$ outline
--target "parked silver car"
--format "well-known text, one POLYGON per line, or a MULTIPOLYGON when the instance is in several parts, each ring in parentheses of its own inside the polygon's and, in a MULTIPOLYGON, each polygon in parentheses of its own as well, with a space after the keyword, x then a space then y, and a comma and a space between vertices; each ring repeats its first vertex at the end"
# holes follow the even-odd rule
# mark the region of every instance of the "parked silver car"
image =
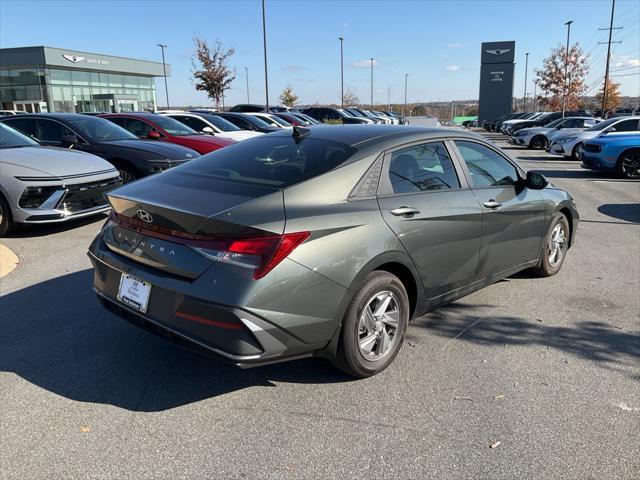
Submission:
POLYGON ((569 157, 575 160, 579 160, 585 142, 601 135, 617 135, 633 133, 640 133, 640 117, 616 117, 599 123, 585 130, 577 132, 558 135, 551 139, 547 151, 553 154, 569 157))
POLYGON ((29 137, 0 122, 0 237, 10 232, 16 223, 48 223, 65 221, 73 218, 84 217, 106 211, 111 208, 103 195, 122 183, 117 170, 108 162, 94 155, 74 150, 54 147, 45 147, 29 137))
POLYGON ((590 117, 569 117, 565 118, 560 118, 552 122, 545 126, 526 128, 516 131, 511 139, 511 143, 515 145, 528 147, 534 149, 544 149, 548 145, 550 136, 559 132, 563 134, 580 131, 593 126, 603 120, 590 117))

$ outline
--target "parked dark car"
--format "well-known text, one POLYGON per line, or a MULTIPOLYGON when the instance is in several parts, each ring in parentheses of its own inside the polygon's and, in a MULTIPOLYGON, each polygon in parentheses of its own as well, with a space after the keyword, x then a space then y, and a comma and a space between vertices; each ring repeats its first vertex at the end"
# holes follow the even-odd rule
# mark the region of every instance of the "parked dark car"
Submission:
POLYGON ((117 113, 100 116, 122 127, 142 139, 147 139, 176 144, 190 148, 202 154, 208 153, 235 143, 235 141, 225 137, 213 137, 196 131, 184 124, 168 116, 148 113, 117 113))
POLYGON ((549 184, 542 174, 522 171, 505 153, 475 135, 458 130, 416 128, 396 125, 328 126, 320 128, 283 130, 222 149, 177 169, 120 188, 108 195, 114 213, 90 246, 95 291, 103 305, 121 317, 175 343, 241 365, 262 364, 313 355, 329 357, 342 370, 357 377, 371 376, 388 366, 399 351, 409 320, 522 270, 531 268, 545 277, 558 272, 575 235, 579 217, 570 194, 549 184))
POLYGON ((348 108, 343 109, 347 114, 358 118, 362 118, 368 120, 368 122, 366 123, 382 124, 384 123, 382 119, 378 118, 373 118, 366 114, 364 112, 352 107, 348 108))
POLYGON ((273 106, 269 107, 269 111, 267 112, 265 105, 251 104, 239 104, 230 108, 228 112, 249 113, 257 113, 261 112, 266 113, 283 112, 290 110, 286 107, 278 106, 273 106))
POLYGON ((231 112, 218 112, 214 114, 221 117, 235 125, 236 125, 239 129, 264 133, 272 133, 281 130, 281 128, 271 126, 263 120, 257 117, 243 113, 231 112))
POLYGON ((499 122, 501 124, 503 121, 515 119, 519 118, 529 113, 525 112, 521 112, 515 113, 504 114, 494 119, 487 120, 484 127, 486 130, 494 132, 499 131, 498 126, 499 122))
POLYGON ((362 124, 369 123, 366 120, 348 115, 344 112, 334 108, 318 107, 310 107, 302 111, 303 113, 312 117, 321 122, 326 123, 329 121, 339 122, 345 124, 362 124))
POLYGON ((38 140, 42 145, 72 148, 97 155, 108 161, 118 169, 124 183, 165 170, 200 156, 197 152, 189 148, 165 143, 144 141, 139 139, 128 131, 102 118, 78 114, 60 113, 43 113, 1 118, 1 121, 38 140))

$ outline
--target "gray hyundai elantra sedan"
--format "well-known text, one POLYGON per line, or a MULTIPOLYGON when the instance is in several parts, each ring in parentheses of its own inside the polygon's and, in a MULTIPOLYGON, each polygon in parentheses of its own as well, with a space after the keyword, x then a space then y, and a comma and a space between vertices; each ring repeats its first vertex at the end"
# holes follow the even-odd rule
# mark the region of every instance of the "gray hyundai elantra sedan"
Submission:
POLYGON ((248 140, 193 160, 187 164, 116 189, 107 196, 113 212, 88 251, 95 270, 94 288, 102 304, 117 315, 169 341, 243 366, 263 364, 314 355, 330 358, 340 369, 358 378, 373 375, 390 364, 400 349, 409 320, 524 269, 529 269, 543 277, 557 273, 574 238, 579 218, 573 198, 535 172, 524 173, 506 154, 480 137, 456 130, 388 125, 358 125, 288 130, 248 140))

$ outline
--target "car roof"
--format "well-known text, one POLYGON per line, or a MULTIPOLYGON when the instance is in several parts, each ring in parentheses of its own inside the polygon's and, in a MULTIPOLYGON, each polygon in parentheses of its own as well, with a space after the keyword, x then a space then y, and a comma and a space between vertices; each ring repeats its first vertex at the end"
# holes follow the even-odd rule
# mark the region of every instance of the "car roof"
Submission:
MULTIPOLYGON (((469 133, 456 129, 432 128, 402 125, 390 125, 386 124, 370 125, 325 125, 321 128, 316 128, 302 129, 306 132, 304 138, 312 138, 333 141, 353 146, 360 145, 367 143, 375 143, 393 139, 397 140, 404 137, 411 138, 409 137, 420 136, 425 138, 446 136, 471 139, 482 140, 477 134, 469 133)), ((284 130, 280 135, 291 135, 290 130, 284 130)), ((293 132, 302 130, 297 128, 293 132)))

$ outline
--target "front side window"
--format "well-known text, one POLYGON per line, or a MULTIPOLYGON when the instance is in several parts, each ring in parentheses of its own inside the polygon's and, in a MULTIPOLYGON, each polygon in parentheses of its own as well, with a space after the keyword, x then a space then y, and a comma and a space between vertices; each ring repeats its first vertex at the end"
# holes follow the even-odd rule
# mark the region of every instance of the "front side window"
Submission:
POLYGON ((613 124, 613 129, 614 127, 616 132, 626 132, 637 131, 638 129, 638 121, 636 120, 626 120, 613 124))
POLYGON ((153 118, 153 122, 161 128, 171 135, 176 136, 182 136, 195 135, 198 133, 196 131, 171 117, 160 115, 154 115, 153 118))
POLYGON ((37 122, 37 133, 36 138, 46 142, 62 142, 64 136, 69 135, 76 135, 71 130, 62 124, 56 121, 39 119, 37 122))
POLYGON ((389 178, 394 194, 429 191, 446 190, 460 188, 460 184, 452 161, 443 142, 430 142, 392 152, 389 169, 389 178))
POLYGON ((488 147, 478 143, 460 140, 456 140, 455 143, 459 151, 469 170, 474 188, 502 186, 514 185, 519 178, 517 170, 513 165, 496 152, 488 147))
POLYGON ((29 118, 18 118, 6 120, 6 123, 11 127, 25 134, 26 135, 30 135, 37 138, 36 131, 36 123, 35 119, 29 118))
POLYGON ((132 133, 136 136, 142 138, 147 138, 149 133, 156 130, 152 126, 140 120, 131 118, 124 118, 123 121, 124 121, 123 125, 125 129, 132 133))

